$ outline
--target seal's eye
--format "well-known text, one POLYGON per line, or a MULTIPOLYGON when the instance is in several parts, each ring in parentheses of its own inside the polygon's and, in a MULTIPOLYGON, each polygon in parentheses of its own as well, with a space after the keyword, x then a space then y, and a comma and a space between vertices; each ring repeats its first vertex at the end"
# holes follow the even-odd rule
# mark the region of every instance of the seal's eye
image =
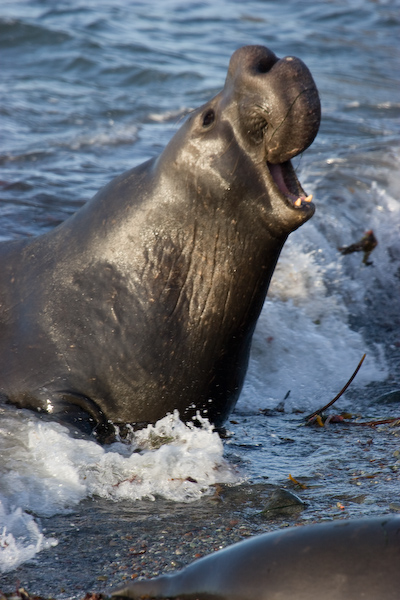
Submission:
POLYGON ((206 111, 203 117, 203 126, 204 128, 208 127, 213 124, 213 123, 215 119, 215 113, 213 109, 210 109, 206 111))

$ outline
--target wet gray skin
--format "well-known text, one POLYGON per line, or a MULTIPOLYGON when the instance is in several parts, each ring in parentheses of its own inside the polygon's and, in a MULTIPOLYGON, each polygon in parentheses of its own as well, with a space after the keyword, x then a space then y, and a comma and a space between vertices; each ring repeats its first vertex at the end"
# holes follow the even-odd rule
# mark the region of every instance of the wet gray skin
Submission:
POLYGON ((314 206, 298 181, 289 160, 311 145, 320 124, 320 104, 317 90, 308 68, 297 57, 280 58, 263 46, 247 46, 233 53, 223 91, 191 114, 161 155, 117 177, 75 214, 52 231, 36 238, 0 244, 0 397, 7 402, 46 413, 66 422, 72 422, 88 432, 95 428, 99 439, 107 439, 110 423, 139 425, 156 421, 177 408, 183 420, 191 419, 198 411, 216 425, 221 425, 235 406, 244 381, 252 336, 278 257, 288 235, 312 217, 314 206))
POLYGON ((121 598, 164 598, 186 600, 309 600, 395 600, 399 599, 400 579, 400 518, 388 517, 335 522, 284 529, 251 538, 198 560, 175 574, 161 576, 151 580, 138 581, 116 591, 112 595, 121 598))

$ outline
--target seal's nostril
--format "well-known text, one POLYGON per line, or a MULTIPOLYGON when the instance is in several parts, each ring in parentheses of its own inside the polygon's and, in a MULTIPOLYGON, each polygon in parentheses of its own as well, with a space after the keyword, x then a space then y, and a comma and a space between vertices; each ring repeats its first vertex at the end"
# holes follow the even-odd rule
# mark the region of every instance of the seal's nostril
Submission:
POLYGON ((272 62, 266 57, 262 57, 256 66, 256 72, 262 74, 266 73, 270 70, 272 66, 272 62))

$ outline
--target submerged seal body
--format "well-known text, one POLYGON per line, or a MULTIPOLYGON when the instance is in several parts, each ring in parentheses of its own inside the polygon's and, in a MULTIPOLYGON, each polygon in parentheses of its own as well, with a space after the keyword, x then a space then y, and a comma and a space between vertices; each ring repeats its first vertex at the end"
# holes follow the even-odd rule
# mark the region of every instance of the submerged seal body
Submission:
POLYGON ((286 529, 258 536, 236 544, 198 560, 175 574, 161 576, 151 580, 137 581, 113 593, 115 597, 132 598, 162 598, 186 600, 373 600, 381 599, 394 600, 399 599, 400 581, 400 517, 387 517, 349 521, 340 521, 286 529))
POLYGON ((236 404, 246 371, 251 339, 277 260, 287 236, 311 217, 315 209, 298 182, 289 160, 311 145, 320 124, 320 104, 317 90, 308 68, 296 57, 277 58, 273 52, 261 46, 247 46, 233 53, 224 89, 209 102, 192 113, 161 154, 116 178, 76 213, 52 231, 36 238, 0 244, 0 397, 11 404, 42 411, 92 427, 98 425, 154 422, 175 408, 186 421, 198 411, 219 426, 236 404))

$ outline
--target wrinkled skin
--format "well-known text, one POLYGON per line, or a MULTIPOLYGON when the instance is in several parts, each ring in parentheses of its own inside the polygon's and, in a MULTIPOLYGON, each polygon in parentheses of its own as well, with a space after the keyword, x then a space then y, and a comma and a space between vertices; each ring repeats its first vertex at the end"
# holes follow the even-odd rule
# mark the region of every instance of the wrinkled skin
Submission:
POLYGON ((340 521, 308 526, 290 528, 254 537, 200 559, 178 572, 149 580, 137 581, 113 593, 115 597, 138 599, 163 598, 185 600, 361 600, 395 600, 399 599, 400 579, 400 517, 383 517, 350 521, 340 521))
POLYGON ((198 411, 220 426, 236 404, 245 376, 251 339, 279 254, 288 235, 311 217, 315 209, 295 176, 290 159, 306 149, 316 136, 321 118, 318 92, 306 66, 298 58, 288 57, 281 60, 262 46, 247 46, 233 53, 224 89, 216 97, 191 114, 161 155, 117 177, 69 219, 51 232, 33 239, 0 244, 0 397, 7 402, 51 414, 56 418, 77 423, 84 429, 107 432, 108 422, 141 424, 154 422, 175 408, 186 421, 198 411))

